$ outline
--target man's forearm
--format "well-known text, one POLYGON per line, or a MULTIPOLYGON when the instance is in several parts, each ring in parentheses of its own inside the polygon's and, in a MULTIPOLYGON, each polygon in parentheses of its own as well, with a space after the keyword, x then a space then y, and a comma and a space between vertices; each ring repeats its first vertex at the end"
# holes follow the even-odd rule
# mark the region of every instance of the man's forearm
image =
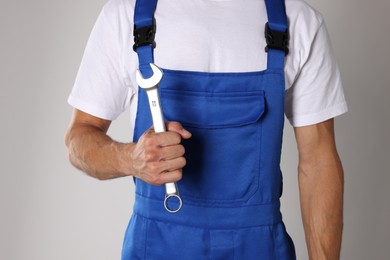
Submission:
POLYGON ((103 180, 126 176, 130 175, 131 163, 130 154, 134 144, 125 144, 119 143, 113 140, 100 129, 96 127, 88 125, 81 125, 77 127, 74 127, 67 133, 65 142, 68 147, 68 153, 71 163, 77 168, 83 171, 93 177, 103 180))
POLYGON ((340 253, 343 223, 343 171, 341 163, 336 152, 322 154, 317 156, 313 156, 313 161, 300 163, 299 170, 299 179, 301 207, 307 245, 310 259, 315 260, 336 260, 340 258, 340 253))

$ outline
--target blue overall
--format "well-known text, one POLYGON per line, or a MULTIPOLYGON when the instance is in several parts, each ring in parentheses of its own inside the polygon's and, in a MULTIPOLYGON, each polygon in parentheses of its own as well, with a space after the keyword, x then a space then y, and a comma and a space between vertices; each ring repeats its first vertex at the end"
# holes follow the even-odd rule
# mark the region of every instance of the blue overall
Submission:
MULTIPOLYGON (((178 71, 163 69, 164 75, 159 88, 164 117, 167 121, 178 121, 192 133, 192 138, 183 141, 186 151, 187 164, 183 170, 183 179, 177 183, 183 202, 183 208, 173 215, 164 209, 163 201, 165 194, 165 186, 154 186, 135 178, 136 192, 133 214, 126 232, 122 254, 122 260, 146 259, 195 260, 205 259, 214 260, 244 260, 295 259, 295 252, 293 244, 285 229, 280 211, 280 198, 282 191, 282 177, 280 169, 280 160, 284 119, 284 68, 285 52, 269 48, 267 69, 263 71, 236 73, 214 73, 187 71, 178 71)), ((145 91, 139 90, 138 106, 134 136, 135 143, 152 124, 148 100, 145 91)), ((284 0, 266 0, 269 27, 274 30, 285 31, 287 27, 284 0)), ((137 0, 134 19, 136 27, 151 26, 157 0, 137 0)), ((141 72, 146 79, 152 75, 149 63, 153 62, 153 46, 141 46, 137 50, 141 72)))

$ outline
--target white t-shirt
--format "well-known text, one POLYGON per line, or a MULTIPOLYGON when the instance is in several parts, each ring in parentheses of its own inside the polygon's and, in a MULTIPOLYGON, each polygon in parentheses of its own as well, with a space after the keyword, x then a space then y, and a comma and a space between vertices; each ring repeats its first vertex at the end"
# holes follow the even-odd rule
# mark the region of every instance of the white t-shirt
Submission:
MULTIPOLYGON (((157 30, 155 40, 157 45, 154 50, 155 64, 165 69, 210 72, 244 72, 265 70, 267 61, 265 49, 264 28, 267 18, 264 0, 159 0, 155 14, 157 30)), ((133 121, 136 108, 138 87, 135 81, 135 72, 138 67, 138 57, 132 49, 133 43, 133 16, 135 0, 110 0, 104 7, 91 33, 73 89, 68 100, 71 106, 100 118, 114 120, 130 105, 133 121)), ((289 22, 290 40, 289 47, 290 51, 285 64, 286 89, 285 114, 294 127, 315 124, 345 113, 347 109, 338 67, 334 58, 328 34, 322 16, 302 0, 286 0, 286 9, 289 22)))

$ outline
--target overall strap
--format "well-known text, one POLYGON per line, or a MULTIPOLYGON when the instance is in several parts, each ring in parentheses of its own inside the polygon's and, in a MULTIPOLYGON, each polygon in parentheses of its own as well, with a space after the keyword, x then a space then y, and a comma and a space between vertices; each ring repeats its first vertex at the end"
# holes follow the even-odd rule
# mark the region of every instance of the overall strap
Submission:
POLYGON ((139 61, 139 68, 142 74, 146 78, 150 77, 154 74, 149 64, 154 62, 153 49, 155 46, 154 38, 156 30, 154 18, 154 14, 157 4, 157 0, 137 0, 135 5, 134 18, 134 39, 135 43, 133 49, 137 52, 139 61))
POLYGON ((268 18, 268 23, 266 24, 265 35, 267 43, 266 51, 268 51, 268 65, 267 65, 269 69, 279 69, 283 70, 284 68, 285 57, 288 53, 288 42, 289 38, 288 31, 288 24, 286 12, 285 7, 285 0, 265 0, 266 7, 268 18))
MULTIPOLYGON (((149 77, 153 75, 153 73, 148 63, 154 62, 153 49, 155 46, 154 38, 155 34, 155 28, 154 14, 158 0, 136 0, 134 16, 134 39, 135 43, 133 49, 137 52, 139 61, 139 69, 144 77, 149 77)), ((284 69, 285 56, 288 52, 287 46, 288 42, 288 25, 284 0, 265 0, 266 7, 268 18, 268 22, 265 29, 265 35, 267 42, 266 50, 268 53, 268 68, 273 69, 284 69)))

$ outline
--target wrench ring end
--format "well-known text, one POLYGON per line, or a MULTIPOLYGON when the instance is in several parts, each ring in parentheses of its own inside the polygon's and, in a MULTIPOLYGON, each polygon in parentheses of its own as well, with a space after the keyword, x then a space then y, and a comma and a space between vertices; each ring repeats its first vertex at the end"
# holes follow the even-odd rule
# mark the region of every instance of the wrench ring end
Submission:
POLYGON ((164 202, 164 206, 166 210, 170 213, 175 213, 179 211, 182 207, 182 200, 180 196, 176 194, 167 194, 165 197, 164 202), (168 206, 168 202, 170 198, 174 198, 174 197, 178 199, 179 203, 179 205, 176 209, 172 209, 168 206))

